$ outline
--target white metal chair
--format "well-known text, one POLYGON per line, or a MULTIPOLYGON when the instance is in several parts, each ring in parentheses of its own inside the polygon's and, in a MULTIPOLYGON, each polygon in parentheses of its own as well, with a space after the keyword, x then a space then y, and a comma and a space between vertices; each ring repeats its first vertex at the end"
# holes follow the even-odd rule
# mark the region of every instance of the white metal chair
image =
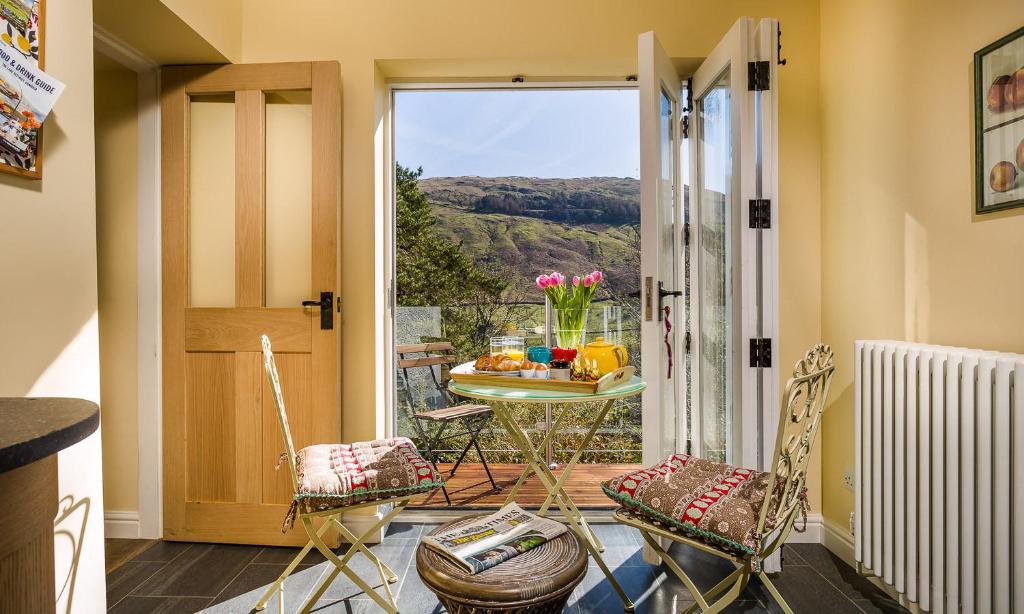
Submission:
POLYGON ((806 510, 806 471, 812 447, 816 438, 834 369, 832 352, 829 346, 818 344, 797 365, 784 390, 773 464, 768 474, 677 454, 654 468, 630 473, 602 484, 606 494, 624 506, 613 514, 618 522, 638 529, 647 543, 666 566, 684 583, 696 602, 684 612, 720 612, 742 593, 752 575, 758 576, 784 612, 793 612, 762 568, 760 563, 784 544, 798 516, 806 510), (656 538, 661 538, 687 545, 730 561, 737 569, 703 594, 656 538), (733 506, 732 510, 715 507, 733 506))
POLYGON ((412 497, 442 487, 443 483, 433 466, 417 453, 410 439, 400 438, 350 444, 322 444, 306 447, 296 453, 290 431, 276 366, 268 336, 261 335, 265 370, 272 390, 286 449, 285 454, 295 493, 283 531, 298 521, 310 539, 279 577, 266 591, 253 609, 262 611, 274 593, 278 591, 280 612, 284 612, 284 582, 311 549, 316 548, 334 567, 315 589, 299 610, 304 613, 314 606, 339 573, 343 573, 387 613, 397 614, 397 606, 389 585, 398 579, 396 573, 365 546, 366 539, 389 522, 406 507, 412 497), (340 518, 343 513, 363 507, 389 505, 393 507, 359 537, 343 525, 340 518), (357 552, 361 552, 377 567, 384 595, 375 590, 347 565, 357 552), (331 528, 352 545, 340 558, 324 541, 323 535, 331 528), (322 519, 323 523, 317 529, 313 519, 322 519))

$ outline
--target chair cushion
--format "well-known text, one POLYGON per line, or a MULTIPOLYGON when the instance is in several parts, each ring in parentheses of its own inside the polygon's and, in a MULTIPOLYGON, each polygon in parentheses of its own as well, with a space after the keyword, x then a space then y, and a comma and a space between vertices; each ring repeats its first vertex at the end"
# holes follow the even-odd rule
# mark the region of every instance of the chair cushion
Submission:
POLYGON ((770 474, 686 455, 674 455, 651 468, 630 472, 601 484, 608 496, 630 510, 650 520, 666 524, 717 548, 750 555, 756 554, 761 537, 756 530, 770 474))
POLYGON ((443 481, 432 465, 421 456, 410 439, 403 437, 348 444, 324 444, 305 447, 297 453, 296 466, 299 483, 294 499, 303 504, 307 512, 353 505, 359 503, 430 491, 443 485, 443 481))

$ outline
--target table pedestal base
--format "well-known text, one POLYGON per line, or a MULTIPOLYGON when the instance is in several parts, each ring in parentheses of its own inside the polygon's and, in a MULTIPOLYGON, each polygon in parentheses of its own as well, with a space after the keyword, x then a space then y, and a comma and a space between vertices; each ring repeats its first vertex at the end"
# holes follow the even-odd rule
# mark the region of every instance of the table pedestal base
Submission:
POLYGON ((0 474, 0 547, 0 611, 16 614, 35 614, 41 612, 52 612, 55 606, 54 540, 54 520, 58 508, 57 458, 55 454, 32 463, 0 474))

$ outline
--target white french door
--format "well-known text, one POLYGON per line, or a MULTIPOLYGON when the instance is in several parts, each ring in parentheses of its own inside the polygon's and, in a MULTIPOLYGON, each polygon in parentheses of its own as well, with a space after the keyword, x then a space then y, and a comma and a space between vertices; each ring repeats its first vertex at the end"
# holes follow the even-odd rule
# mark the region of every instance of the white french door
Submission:
POLYGON ((684 451, 748 467, 761 468, 775 430, 764 426, 775 421, 777 374, 771 357, 777 355, 777 166, 776 161, 777 21, 740 18, 693 75, 679 75, 653 32, 641 34, 638 43, 638 82, 640 93, 642 251, 642 367, 648 387, 643 400, 644 464, 652 464, 672 452, 684 451))

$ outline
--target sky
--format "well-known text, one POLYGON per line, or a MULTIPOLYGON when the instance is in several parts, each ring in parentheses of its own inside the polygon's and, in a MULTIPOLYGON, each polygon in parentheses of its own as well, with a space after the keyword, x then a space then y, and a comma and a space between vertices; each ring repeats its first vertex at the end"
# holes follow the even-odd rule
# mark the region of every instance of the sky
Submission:
POLYGON ((398 163, 411 168, 423 167, 423 177, 466 176, 518 176, 552 178, 590 177, 594 176, 639 177, 638 93, 636 89, 616 90, 525 90, 460 91, 397 91, 395 97, 395 149, 398 163))

